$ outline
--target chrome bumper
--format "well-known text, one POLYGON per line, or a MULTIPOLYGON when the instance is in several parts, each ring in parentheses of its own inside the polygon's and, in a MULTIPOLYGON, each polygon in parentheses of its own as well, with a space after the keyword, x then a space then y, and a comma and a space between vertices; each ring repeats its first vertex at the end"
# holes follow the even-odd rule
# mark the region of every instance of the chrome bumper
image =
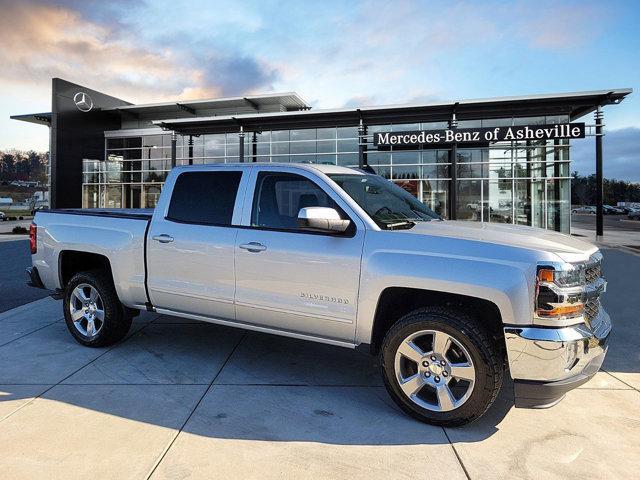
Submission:
POLYGON ((607 340, 611 331, 611 319, 601 307, 598 316, 592 320, 590 327, 584 324, 560 328, 522 327, 510 326, 504 328, 508 361, 511 375, 515 384, 516 406, 533 407, 542 407, 549 406, 559 401, 566 392, 589 380, 600 369, 608 347, 607 340))

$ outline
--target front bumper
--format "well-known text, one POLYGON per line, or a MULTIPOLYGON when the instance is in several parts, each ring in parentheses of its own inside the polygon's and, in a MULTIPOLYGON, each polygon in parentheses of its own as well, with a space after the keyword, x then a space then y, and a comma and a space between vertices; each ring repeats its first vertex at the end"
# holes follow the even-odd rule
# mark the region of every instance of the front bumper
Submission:
POLYGON ((540 327, 525 327, 509 326, 504 328, 507 353, 511 375, 514 381, 515 407, 541 408, 551 406, 561 400, 565 393, 588 381, 601 368, 608 346, 607 342, 611 331, 611 319, 601 307, 599 313, 589 326, 583 324, 560 328, 540 327))

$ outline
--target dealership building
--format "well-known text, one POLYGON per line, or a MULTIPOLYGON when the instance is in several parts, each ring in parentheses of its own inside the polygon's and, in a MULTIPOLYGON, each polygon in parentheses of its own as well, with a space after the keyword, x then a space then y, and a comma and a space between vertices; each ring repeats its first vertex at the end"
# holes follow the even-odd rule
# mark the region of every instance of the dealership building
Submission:
POLYGON ((571 139, 596 136, 594 159, 599 177, 602 172, 602 107, 620 103, 632 90, 623 89, 387 106, 369 106, 316 110, 296 93, 270 94, 203 100, 135 104, 59 79, 53 79, 52 112, 18 115, 11 118, 50 126, 50 196, 52 208, 154 208, 168 172, 174 165, 237 162, 295 162, 333 164, 370 169, 406 189, 446 219, 531 225, 566 232, 570 229, 570 206, 571 139))

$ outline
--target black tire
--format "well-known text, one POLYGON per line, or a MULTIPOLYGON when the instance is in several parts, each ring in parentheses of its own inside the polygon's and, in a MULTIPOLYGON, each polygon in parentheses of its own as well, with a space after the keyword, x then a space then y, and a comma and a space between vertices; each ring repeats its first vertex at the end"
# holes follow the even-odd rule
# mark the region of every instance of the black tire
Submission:
POLYGON ((410 312, 393 325, 386 335, 380 353, 380 366, 385 385, 391 397, 405 413, 423 422, 440 426, 451 427, 464 425, 482 416, 495 400, 502 386, 504 364, 500 350, 492 340, 490 335, 477 320, 462 311, 439 307, 427 307, 410 312), (464 347, 470 355, 475 369, 475 380, 469 396, 459 407, 448 411, 434 411, 422 407, 410 399, 402 390, 396 374, 395 365, 396 353, 402 342, 411 335, 422 330, 431 330, 440 331, 452 337, 464 347))
POLYGON ((132 317, 126 314, 125 309, 118 298, 111 276, 101 271, 89 271, 78 273, 72 277, 65 288, 65 293, 63 303, 63 309, 67 327, 77 342, 87 347, 101 347, 111 345, 119 341, 125 337, 131 327, 132 317), (99 294, 104 311, 104 320, 100 329, 92 336, 83 335, 76 327, 71 316, 71 297, 75 288, 82 284, 87 284, 96 289, 99 294))

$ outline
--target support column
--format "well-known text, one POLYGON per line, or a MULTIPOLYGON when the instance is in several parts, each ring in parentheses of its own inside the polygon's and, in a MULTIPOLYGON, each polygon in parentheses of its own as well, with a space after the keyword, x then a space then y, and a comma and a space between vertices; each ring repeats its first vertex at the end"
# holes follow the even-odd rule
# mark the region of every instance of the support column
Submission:
POLYGON ((601 108, 599 105, 594 115, 595 117, 595 125, 596 175, 596 240, 599 241, 603 239, 603 150, 602 146, 603 128, 603 113, 601 108))
POLYGON ((257 162, 257 133, 255 130, 252 135, 252 162, 255 163, 257 162))
MULTIPOLYGON (((450 171, 451 182, 449 192, 449 220, 457 220, 457 143, 452 143, 449 153, 450 171)), ((448 126, 452 129, 457 128, 458 122, 454 111, 448 126)))
POLYGON ((193 135, 189 135, 188 146, 188 163, 189 165, 193 165, 193 143, 194 145, 193 139, 193 135))
POLYGON ((176 165, 177 147, 177 136, 175 131, 172 131, 171 136, 171 166, 173 169, 176 165))
POLYGON ((239 162, 244 162, 244 142, 245 134, 242 126, 240 126, 239 139, 239 162))
POLYGON ((368 165, 367 156, 367 148, 366 143, 367 127, 363 123, 362 118, 358 127, 358 165, 361 170, 366 165, 368 165))

